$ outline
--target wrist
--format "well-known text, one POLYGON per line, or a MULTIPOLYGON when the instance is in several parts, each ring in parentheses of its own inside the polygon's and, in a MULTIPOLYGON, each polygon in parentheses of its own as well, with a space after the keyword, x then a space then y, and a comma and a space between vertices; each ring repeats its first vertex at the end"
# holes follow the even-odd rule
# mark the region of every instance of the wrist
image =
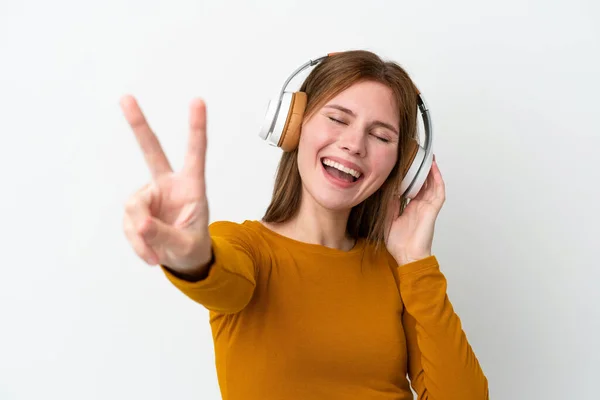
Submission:
POLYGON ((432 256, 431 252, 427 252, 419 255, 413 256, 415 255, 406 255, 404 254, 396 256, 397 255, 392 255, 393 257, 396 261, 399 267, 400 266, 401 266, 415 262, 432 256))
POLYGON ((198 263, 195 267, 191 268, 177 268, 170 267, 166 265, 161 265, 166 269, 173 275, 180 279, 182 279, 191 282, 197 282, 206 279, 215 260, 214 253, 211 248, 209 258, 205 259, 198 263))

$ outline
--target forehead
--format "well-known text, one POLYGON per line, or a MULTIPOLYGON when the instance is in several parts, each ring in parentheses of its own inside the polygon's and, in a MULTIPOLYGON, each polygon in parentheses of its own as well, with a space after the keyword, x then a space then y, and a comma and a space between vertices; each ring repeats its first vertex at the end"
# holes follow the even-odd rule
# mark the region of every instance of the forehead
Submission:
POLYGON ((350 109, 360 117, 365 117, 371 119, 384 119, 388 122, 396 122, 399 117, 398 107, 393 93, 391 89, 382 83, 373 81, 363 81, 354 84, 341 92, 324 104, 324 106, 331 104, 338 104, 350 109))

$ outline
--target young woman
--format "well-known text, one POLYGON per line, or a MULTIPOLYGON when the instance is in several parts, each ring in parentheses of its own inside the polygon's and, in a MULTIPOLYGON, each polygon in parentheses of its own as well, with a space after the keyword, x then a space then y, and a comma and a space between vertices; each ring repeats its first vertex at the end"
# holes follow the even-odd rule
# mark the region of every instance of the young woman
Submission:
POLYGON ((417 89, 405 71, 394 62, 385 62, 369 51, 351 51, 330 55, 313 69, 299 90, 306 93, 306 107, 298 124, 299 142, 287 147, 279 166, 272 201, 261 221, 230 222, 221 221, 210 224, 205 185, 206 113, 202 99, 191 104, 189 146, 182 172, 174 172, 134 98, 127 96, 120 101, 125 115, 135 134, 151 172, 152 181, 131 197, 125 209, 124 230, 134 250, 147 264, 159 264, 170 281, 186 295, 210 310, 219 384, 224 400, 281 399, 412 399, 411 386, 421 399, 488 399, 487 381, 446 293, 446 281, 431 250, 435 221, 445 199, 444 184, 435 159, 424 185, 411 201, 398 194, 398 183, 406 172, 407 149, 417 134, 417 89))

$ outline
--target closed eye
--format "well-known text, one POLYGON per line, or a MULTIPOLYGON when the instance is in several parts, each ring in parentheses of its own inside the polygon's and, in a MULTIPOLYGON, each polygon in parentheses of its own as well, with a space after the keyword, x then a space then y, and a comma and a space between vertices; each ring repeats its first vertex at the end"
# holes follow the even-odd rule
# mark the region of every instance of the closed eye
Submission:
POLYGON ((343 121, 338 120, 332 117, 328 117, 330 120, 336 123, 346 125, 343 121))
MULTIPOLYGON (((385 143, 389 143, 392 142, 388 139, 384 137, 379 136, 375 134, 372 134, 374 137, 381 141, 385 143)), ((346 123, 342 121, 337 119, 330 116, 326 117, 333 122, 338 124, 347 125, 346 123)))
POLYGON ((390 141, 390 140, 384 137, 379 137, 381 136, 374 135, 377 139, 385 143, 389 143, 390 141))

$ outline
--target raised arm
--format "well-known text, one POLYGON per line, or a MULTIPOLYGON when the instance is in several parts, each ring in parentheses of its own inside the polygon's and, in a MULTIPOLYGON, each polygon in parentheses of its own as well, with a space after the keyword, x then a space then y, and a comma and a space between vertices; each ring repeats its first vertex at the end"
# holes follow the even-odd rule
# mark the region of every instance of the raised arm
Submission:
POLYGON ((397 268, 401 295, 404 305, 403 324, 407 342, 409 364, 408 369, 412 387, 418 395, 418 400, 489 400, 488 382, 462 328, 460 319, 454 311, 447 294, 447 282, 440 270, 436 257, 432 256, 397 268))
POLYGON ((256 278, 260 257, 256 249, 256 239, 246 230, 238 224, 231 222, 223 221, 214 223, 209 227, 213 252, 213 256, 205 275, 199 278, 184 276, 173 271, 169 267, 162 266, 163 270, 170 281, 187 296, 212 311, 223 313, 234 313, 242 310, 252 298, 256 284, 256 278))
POLYGON ((137 255, 148 264, 161 266, 171 281, 187 295, 212 310, 223 312, 234 312, 244 307, 249 301, 255 286, 255 264, 250 251, 242 238, 238 240, 234 235, 211 233, 209 229, 209 214, 205 183, 206 133, 206 108, 203 100, 197 99, 191 103, 189 123, 190 127, 188 146, 182 171, 174 172, 159 142, 134 98, 126 95, 121 101, 122 110, 134 133, 153 178, 127 201, 123 223, 126 236, 137 255))

